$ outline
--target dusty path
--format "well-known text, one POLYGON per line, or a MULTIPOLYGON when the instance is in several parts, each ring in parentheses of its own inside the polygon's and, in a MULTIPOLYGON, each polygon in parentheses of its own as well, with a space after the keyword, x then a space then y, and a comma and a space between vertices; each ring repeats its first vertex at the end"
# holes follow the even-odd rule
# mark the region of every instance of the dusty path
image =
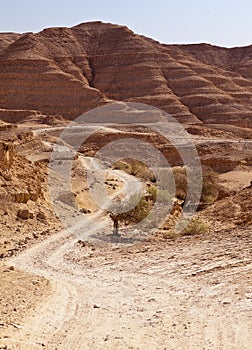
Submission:
MULTIPOLYGON (((8 262, 19 269, 43 276, 53 282, 53 293, 28 315, 20 329, 8 329, 8 337, 6 343, 8 350, 37 350, 43 348, 51 350, 98 350, 103 349, 186 350, 203 349, 250 350, 252 342, 252 252, 251 229, 246 229, 225 233, 221 236, 182 239, 169 243, 152 244, 143 242, 131 246, 99 240, 82 248, 75 236, 63 231, 28 249, 8 262)), ((136 187, 142 190, 139 182, 130 182, 129 174, 123 176, 119 171, 117 174, 125 184, 119 194, 135 192, 136 187)), ((94 219, 99 225, 99 220, 106 220, 101 209, 94 219)), ((90 234, 89 229, 80 236, 88 238, 90 234)))
POLYGON ((6 341, 9 349, 25 350, 46 348, 51 350, 71 349, 75 350, 96 349, 196 349, 215 349, 240 350, 251 349, 252 339, 252 253, 251 230, 246 230, 225 234, 222 238, 216 237, 183 239, 161 246, 144 243, 129 247, 120 244, 90 245, 81 248, 74 237, 64 231, 49 238, 12 259, 10 263, 21 269, 45 276, 53 281, 54 291, 51 296, 35 309, 27 318, 21 329, 15 329, 6 341))
MULTIPOLYGON (((8 262, 19 269, 41 275, 53 281, 53 293, 28 315, 20 329, 8 330, 8 336, 6 343, 8 350, 37 350, 43 348, 51 350, 91 350, 114 349, 125 350, 130 349, 159 350, 216 350, 250 350, 252 342, 252 250, 251 228, 225 233, 222 237, 218 236, 184 239, 169 243, 153 244, 141 242, 133 246, 101 241, 81 247, 77 242, 77 238, 66 232, 61 232, 30 248, 8 262)), ((140 183, 129 182, 129 176, 118 174, 125 184, 121 192, 132 193, 140 183)), ((96 220, 103 220, 102 211, 97 214, 96 220)), ((91 232, 83 232, 83 237, 88 237, 91 232)))

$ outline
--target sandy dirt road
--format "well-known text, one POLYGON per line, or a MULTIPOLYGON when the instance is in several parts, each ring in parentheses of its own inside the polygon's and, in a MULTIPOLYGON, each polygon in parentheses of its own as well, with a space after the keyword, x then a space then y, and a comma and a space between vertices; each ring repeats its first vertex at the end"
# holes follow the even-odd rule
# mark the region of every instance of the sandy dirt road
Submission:
MULTIPOLYGON (((78 232, 77 237, 65 231, 58 233, 35 245, 9 260, 9 264, 19 269, 43 276, 50 280, 53 286, 53 292, 28 314, 20 329, 8 329, 8 338, 4 339, 8 350, 37 350, 43 348, 51 350, 116 350, 138 349, 151 350, 196 350, 201 349, 250 350, 252 342, 252 252, 251 227, 225 232, 164 242, 137 242, 125 245, 124 235, 116 242, 111 241, 108 217, 103 217, 102 210, 94 217, 97 231, 101 226, 106 228, 100 238, 96 235, 96 240, 90 242, 90 233, 91 227, 84 232, 78 232), (77 241, 80 237, 89 240, 84 246, 77 241)), ((134 192, 139 183, 130 182, 130 176, 116 173, 125 184, 121 189, 119 194, 134 192)))
POLYGON ((252 342, 252 252, 251 229, 246 229, 215 235, 211 237, 189 238, 182 238, 174 242, 159 244, 141 243, 129 246, 118 243, 94 243, 81 247, 76 238, 65 232, 61 232, 32 247, 8 262, 20 269, 42 275, 51 280, 54 287, 52 294, 27 316, 20 329, 13 329, 6 341, 7 349, 31 350, 44 348, 52 350, 71 349, 75 350, 96 349, 205 349, 250 350, 252 342))

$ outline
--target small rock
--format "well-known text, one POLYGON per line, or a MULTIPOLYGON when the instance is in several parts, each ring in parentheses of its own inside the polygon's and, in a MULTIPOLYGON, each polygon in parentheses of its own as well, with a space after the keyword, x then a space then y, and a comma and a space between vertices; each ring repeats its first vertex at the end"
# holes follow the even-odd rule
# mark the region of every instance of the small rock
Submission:
POLYGON ((17 215, 17 217, 22 219, 25 220, 29 219, 31 214, 28 209, 19 209, 17 215))
POLYGON ((92 212, 90 210, 85 208, 82 208, 78 211, 84 214, 89 214, 92 212))
POLYGON ((231 304, 231 299, 224 299, 222 302, 223 305, 227 305, 231 304))
POLYGON ((156 302, 156 299, 154 298, 151 298, 147 299, 147 302, 156 302))
MULTIPOLYGON (((11 324, 14 328, 21 329, 22 327, 14 323, 11 324)), ((15 308, 14 311, 16 311, 15 308)))
POLYGON ((44 213, 40 212, 36 215, 37 220, 40 221, 46 221, 46 215, 44 213))
POLYGON ((10 271, 14 271, 15 267, 14 269, 14 266, 10 266, 9 269, 10 271))
POLYGON ((38 285, 39 283, 39 281, 37 280, 31 280, 31 283, 34 285, 38 285))
POLYGON ((84 241, 80 240, 78 240, 78 244, 82 247, 85 247, 86 245, 86 243, 84 241))
POLYGON ((41 234, 42 236, 47 234, 48 233, 47 230, 45 231, 40 232, 40 236, 41 234))
POLYGON ((93 307, 96 308, 100 308, 102 306, 99 304, 94 304, 93 307))

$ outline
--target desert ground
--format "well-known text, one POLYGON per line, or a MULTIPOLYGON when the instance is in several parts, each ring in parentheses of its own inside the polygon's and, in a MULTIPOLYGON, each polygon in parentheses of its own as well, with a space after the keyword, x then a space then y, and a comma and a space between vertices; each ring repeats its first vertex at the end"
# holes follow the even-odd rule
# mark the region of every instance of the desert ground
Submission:
MULTIPOLYGON (((0 338, 0 350, 104 350, 204 350, 250 350, 252 342, 252 177, 251 68, 252 46, 227 49, 206 44, 184 45, 166 45, 135 33, 125 26, 90 21, 71 28, 48 28, 36 33, 0 33, 0 338), (144 159, 150 163, 164 159, 169 162, 169 179, 161 187, 151 166, 133 157, 145 154, 148 145, 164 157, 153 155, 144 159), (131 203, 137 198, 136 205, 124 212, 112 212, 114 203, 131 203), (188 226, 177 230, 177 224, 187 222, 189 207, 196 208, 188 226), (84 113, 92 125, 79 124, 75 119, 84 113), (107 149, 108 159, 98 158, 102 149, 107 149), (167 134, 150 126, 163 124, 167 134), (159 224, 160 215, 167 212, 167 217, 159 224), (201 173, 192 173, 196 163, 201 173), (122 152, 115 162, 112 155, 122 152), (119 235, 114 235, 116 226, 119 225, 119 235), (90 133, 96 122, 100 127, 90 133), (150 217, 156 223, 149 228, 150 217), (85 142, 78 144, 84 134, 85 142), (188 162, 184 163, 183 153, 188 162)), ((165 168, 158 163, 160 175, 165 168)))
MULTIPOLYGON (((251 174, 250 167, 241 162, 231 170, 218 175, 219 182, 229 194, 196 214, 210 224, 207 233, 178 237, 166 237, 163 230, 151 235, 139 231, 137 236, 130 226, 123 226, 117 239, 112 236, 112 221, 92 201, 83 174, 90 161, 90 157, 84 157, 74 165, 74 189, 79 206, 84 206, 90 210, 85 213, 98 223, 102 223, 102 232, 97 228, 92 233, 86 232, 81 238, 64 229, 56 219, 45 195, 43 201, 15 205, 28 207, 30 211, 38 210, 47 214, 39 224, 32 219, 9 218, 13 233, 11 237, 8 230, 2 231, 1 298, 1 323, 0 333, 1 349, 83 349, 250 349, 252 324, 251 253, 251 174)), ((43 129, 43 139, 37 125, 33 125, 32 147, 26 142, 19 141, 19 152, 28 159, 48 159, 51 151, 50 144, 54 139, 54 129, 49 126, 43 129)), ((117 170, 111 170, 107 184, 108 191, 112 196, 119 194, 132 176, 117 170)), ((219 138, 195 135, 194 143, 216 148, 219 138)), ((6 209, 10 214, 17 209, 6 202, 6 209)), ((27 125, 18 127, 18 133, 25 135, 27 125)), ((241 146, 235 135, 233 141, 235 146, 241 146)), ((11 180, 15 185, 15 174, 11 180)), ((20 158, 18 152, 14 157, 20 158)), ((245 145, 250 145, 249 139, 245 145)))

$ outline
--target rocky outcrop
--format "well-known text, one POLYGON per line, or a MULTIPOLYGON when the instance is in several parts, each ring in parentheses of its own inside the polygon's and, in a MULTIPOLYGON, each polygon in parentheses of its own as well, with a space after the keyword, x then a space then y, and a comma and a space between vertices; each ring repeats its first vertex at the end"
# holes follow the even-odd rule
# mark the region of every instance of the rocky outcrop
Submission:
POLYGON ((26 118, 31 117, 34 119, 35 119, 38 114, 42 114, 37 111, 33 110, 24 110, 0 109, 0 120, 11 123, 19 123, 26 119, 26 118))
POLYGON ((243 189, 234 194, 229 197, 217 202, 212 206, 208 207, 204 212, 207 217, 213 219, 217 222, 228 224, 231 227, 235 225, 240 225, 249 227, 252 223, 252 206, 251 202, 252 188, 251 186, 243 189))
POLYGON ((2 49, 0 53, 0 108, 7 110, 40 111, 44 114, 59 115, 72 119, 86 111, 110 101, 133 101, 149 104, 161 108, 183 122, 227 123, 245 127, 251 127, 252 119, 251 101, 252 97, 252 46, 241 48, 227 49, 204 44, 198 45, 163 45, 153 40, 135 34, 126 27, 99 22, 83 23, 72 28, 48 28, 37 34, 29 33, 19 36, 0 34, 2 49))

